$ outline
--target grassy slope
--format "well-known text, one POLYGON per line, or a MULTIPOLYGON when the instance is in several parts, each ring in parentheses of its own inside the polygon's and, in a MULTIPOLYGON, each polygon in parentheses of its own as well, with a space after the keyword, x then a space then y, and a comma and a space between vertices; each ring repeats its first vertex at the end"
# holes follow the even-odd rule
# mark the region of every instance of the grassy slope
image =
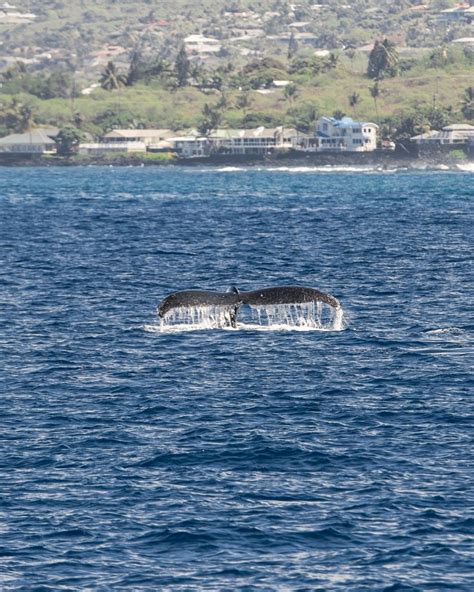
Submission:
MULTIPOLYGON (((19 96, 20 100, 33 103, 37 107, 38 122, 64 125, 69 122, 73 113, 80 112, 86 124, 93 131, 100 131, 90 124, 98 114, 109 110, 133 117, 137 122, 142 122, 148 126, 182 129, 195 126, 200 120, 202 109, 205 103, 213 104, 219 99, 218 93, 208 95, 194 88, 186 88, 171 92, 158 87, 139 85, 112 92, 98 90, 90 96, 77 98, 73 103, 64 99, 41 100, 27 95, 19 96)), ((246 113, 265 112, 273 115, 283 123, 292 123, 290 111, 301 109, 306 102, 314 105, 318 115, 331 114, 337 109, 355 117, 370 120, 376 120, 375 105, 368 88, 374 83, 362 75, 349 72, 342 63, 336 70, 319 76, 310 82, 298 87, 298 96, 292 101, 286 99, 282 90, 276 88, 271 94, 263 95, 255 91, 250 91, 251 103, 245 111, 235 109, 232 104, 239 93, 235 91, 226 92, 230 105, 225 114, 224 124, 237 125, 246 113), (360 95, 360 101, 354 109, 349 108, 348 96, 355 91, 360 95)), ((463 91, 472 81, 472 70, 468 67, 442 71, 434 69, 424 69, 420 67, 402 76, 380 82, 381 95, 377 105, 380 118, 433 105, 434 95, 438 106, 453 107, 453 120, 462 121, 462 116, 459 111, 463 91)), ((9 97, 3 95, 2 100, 8 101, 9 97)))

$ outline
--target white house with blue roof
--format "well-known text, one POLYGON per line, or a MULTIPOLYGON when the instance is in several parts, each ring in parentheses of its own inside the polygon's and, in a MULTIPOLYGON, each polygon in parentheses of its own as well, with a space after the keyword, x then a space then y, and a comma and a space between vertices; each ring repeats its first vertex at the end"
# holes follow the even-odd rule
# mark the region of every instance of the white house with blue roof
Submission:
POLYGON ((347 152, 366 152, 375 150, 377 147, 377 134, 379 127, 375 123, 356 121, 349 117, 344 117, 341 119, 323 116, 318 121, 316 125, 314 137, 309 137, 300 148, 307 151, 322 152, 328 151, 347 152))

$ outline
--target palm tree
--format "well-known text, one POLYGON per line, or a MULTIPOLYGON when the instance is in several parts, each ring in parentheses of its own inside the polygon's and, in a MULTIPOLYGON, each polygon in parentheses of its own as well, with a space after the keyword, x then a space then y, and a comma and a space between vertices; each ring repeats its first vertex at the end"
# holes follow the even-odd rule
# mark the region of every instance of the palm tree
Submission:
POLYGON ((462 105, 461 110, 466 119, 474 120, 474 86, 471 86, 465 89, 464 94, 462 101, 462 105))
POLYGON ((287 54, 288 60, 290 60, 294 57, 298 50, 298 43, 295 37, 294 32, 291 32, 291 33, 288 45, 288 50, 287 54))
POLYGON ((387 39, 382 42, 381 46, 383 50, 385 58, 385 66, 386 70, 395 72, 398 65, 399 59, 398 53, 396 50, 395 44, 387 39))
POLYGON ((353 110, 355 114, 355 107, 359 104, 360 100, 360 95, 356 92, 355 91, 350 95, 349 95, 348 99, 350 107, 353 109, 353 110))
POLYGON ((377 100, 380 95, 380 88, 378 82, 379 81, 376 81, 373 86, 369 87, 369 90, 372 97, 374 101, 375 108, 377 120, 379 120, 379 117, 377 100))
POLYGON ((101 87, 106 90, 116 90, 126 85, 127 81, 126 77, 118 72, 113 62, 109 61, 106 67, 101 75, 100 82, 101 87))

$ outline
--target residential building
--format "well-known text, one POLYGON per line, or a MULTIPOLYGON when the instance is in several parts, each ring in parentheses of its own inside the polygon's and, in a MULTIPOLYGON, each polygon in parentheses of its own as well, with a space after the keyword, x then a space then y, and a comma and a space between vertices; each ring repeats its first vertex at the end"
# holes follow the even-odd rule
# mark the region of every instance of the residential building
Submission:
POLYGON ((38 128, 27 132, 18 134, 12 134, 0 139, 0 154, 19 155, 27 155, 56 154, 56 144, 53 138, 58 132, 57 128, 47 129, 38 128))
MULTIPOLYGON (((170 145, 170 150, 183 158, 194 158, 198 157, 209 156, 210 150, 210 144, 207 137, 201 137, 193 135, 187 136, 179 136, 168 138, 165 142, 170 145)), ((151 145, 148 150, 152 151, 159 151, 151 145)))
POLYGON ((474 7, 467 5, 463 5, 443 10, 438 13, 437 18, 438 22, 446 23, 457 22, 463 21, 469 23, 474 20, 474 7))
POLYGON ((166 129, 115 129, 103 136, 100 142, 91 142, 81 143, 79 150, 80 154, 97 155, 112 153, 135 153, 146 152, 150 146, 158 144, 166 140, 175 134, 172 130, 166 129))
POLYGON ((168 129, 115 129, 103 136, 102 142, 107 143, 112 143, 123 144, 139 142, 143 143, 146 146, 157 143, 175 135, 176 132, 168 129))
POLYGON ((429 146, 434 147, 446 145, 449 146, 466 146, 469 140, 474 138, 474 126, 467 124, 454 124, 443 127, 441 131, 437 131, 433 130, 413 137, 410 140, 419 146, 429 146))
POLYGON ((338 152, 366 152, 375 150, 377 147, 377 133, 379 128, 375 123, 355 121, 349 117, 344 117, 341 119, 336 119, 332 117, 321 117, 317 123, 314 136, 306 138, 300 137, 294 146, 295 149, 311 152, 340 151, 338 152))
POLYGON ((79 153, 82 154, 94 156, 99 156, 104 154, 119 153, 133 154, 134 153, 143 153, 147 151, 147 146, 144 142, 136 141, 124 141, 114 142, 110 141, 106 142, 82 142, 79 147, 79 153))
POLYGON ((263 154, 272 152, 276 149, 293 148, 294 138, 298 136, 298 132, 294 129, 281 126, 274 128, 266 128, 262 126, 254 129, 219 129, 212 132, 209 137, 212 149, 215 152, 223 154, 263 154))
POLYGON ((189 35, 183 41, 188 54, 198 56, 202 58, 208 55, 216 54, 220 52, 222 48, 222 46, 219 40, 211 37, 207 37, 197 34, 189 35))
POLYGON ((468 139, 467 146, 467 153, 474 157, 474 136, 472 136, 468 139))

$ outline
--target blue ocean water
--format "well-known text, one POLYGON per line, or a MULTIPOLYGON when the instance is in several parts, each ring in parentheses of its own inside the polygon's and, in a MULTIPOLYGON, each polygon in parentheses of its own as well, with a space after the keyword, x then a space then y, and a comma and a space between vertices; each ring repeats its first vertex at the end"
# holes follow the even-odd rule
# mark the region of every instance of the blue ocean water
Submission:
POLYGON ((204 591, 419 591, 474 590, 473 367, 474 354, 473 175, 466 172, 345 172, 132 168, 0 169, 0 466, 0 587, 2 591, 117 590, 204 591), (225 290, 231 283, 244 290, 297 283, 327 291, 342 301, 347 325, 344 331, 252 330, 161 331, 154 312, 160 299, 172 291, 190 288, 225 290))

